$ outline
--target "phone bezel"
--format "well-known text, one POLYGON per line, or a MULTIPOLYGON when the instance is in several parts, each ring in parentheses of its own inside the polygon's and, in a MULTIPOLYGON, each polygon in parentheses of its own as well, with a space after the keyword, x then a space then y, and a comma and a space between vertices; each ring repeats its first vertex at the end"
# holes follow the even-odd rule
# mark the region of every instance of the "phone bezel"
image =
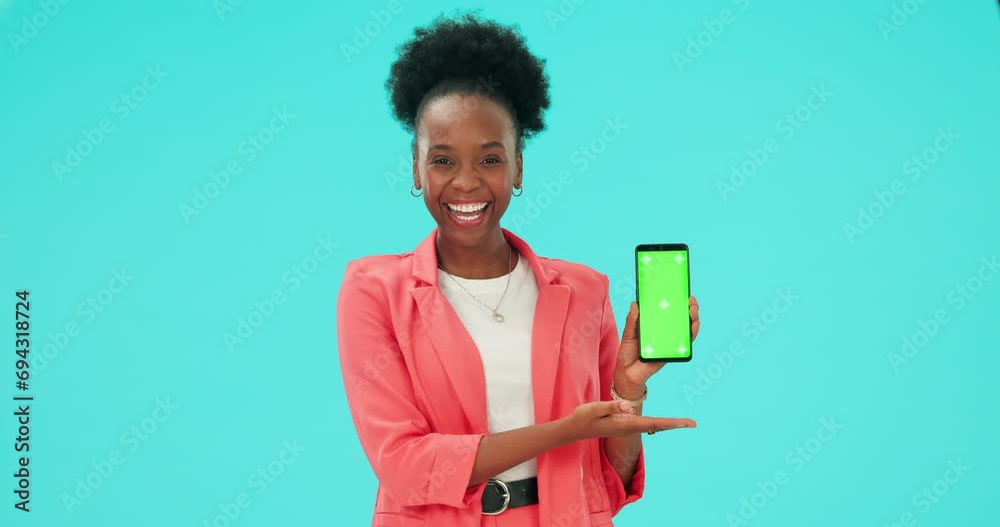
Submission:
MULTIPOLYGON (((688 245, 683 243, 661 243, 657 244, 640 244, 636 246, 634 254, 635 275, 636 279, 635 287, 636 291, 635 295, 637 306, 639 302, 639 265, 638 252, 673 251, 684 250, 687 254, 687 283, 689 298, 691 295, 691 280, 690 257, 690 250, 688 245)), ((693 334, 691 326, 690 309, 688 310, 689 322, 688 326, 689 332, 689 352, 687 356, 683 358, 647 358, 642 356, 641 343, 642 342, 640 329, 641 315, 641 311, 637 320, 637 342, 639 346, 638 353, 638 357, 641 362, 690 362, 693 357, 693 334)))

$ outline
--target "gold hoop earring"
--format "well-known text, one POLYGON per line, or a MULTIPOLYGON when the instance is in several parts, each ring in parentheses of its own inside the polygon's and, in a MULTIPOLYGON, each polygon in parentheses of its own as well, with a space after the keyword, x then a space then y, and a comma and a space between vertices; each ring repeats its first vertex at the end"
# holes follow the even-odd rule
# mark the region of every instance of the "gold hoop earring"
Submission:
POLYGON ((414 197, 418 197, 422 196, 422 190, 420 190, 416 189, 415 185, 412 185, 410 190, 410 194, 414 197), (417 191, 416 193, 414 192, 417 191))
POLYGON ((514 197, 518 197, 522 195, 523 195, 523 187, 515 187, 514 191, 516 192, 512 192, 512 196, 514 197), (521 191, 518 193, 515 191, 519 190, 521 191))

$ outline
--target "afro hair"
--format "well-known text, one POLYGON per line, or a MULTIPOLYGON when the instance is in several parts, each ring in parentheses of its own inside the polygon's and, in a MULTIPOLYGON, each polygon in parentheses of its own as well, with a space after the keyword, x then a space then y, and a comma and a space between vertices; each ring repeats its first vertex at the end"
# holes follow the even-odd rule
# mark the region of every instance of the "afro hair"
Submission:
POLYGON ((508 110, 515 125, 519 149, 525 141, 544 129, 543 112, 550 106, 549 81, 544 69, 545 61, 530 53, 522 36, 513 28, 467 14, 457 18, 439 17, 428 27, 416 28, 413 39, 398 47, 399 58, 392 65, 386 85, 395 117, 410 133, 416 130, 423 107, 437 97, 455 93, 477 94, 493 100, 508 110))

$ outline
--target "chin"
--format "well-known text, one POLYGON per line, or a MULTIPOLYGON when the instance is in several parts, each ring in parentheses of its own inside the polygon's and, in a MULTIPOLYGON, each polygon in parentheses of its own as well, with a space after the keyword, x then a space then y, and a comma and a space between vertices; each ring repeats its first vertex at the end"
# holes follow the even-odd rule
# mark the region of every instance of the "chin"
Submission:
POLYGON ((457 227, 445 219, 443 223, 439 223, 439 229, 445 238, 456 245, 472 247, 478 245, 498 228, 494 222, 487 222, 475 228, 471 228, 457 227))
POLYGON ((498 229, 498 224, 492 220, 492 218, 473 228, 467 227, 459 227, 455 225, 447 218, 443 218, 438 222, 438 226, 441 237, 447 240, 451 245, 462 247, 474 247, 481 246, 483 242, 493 237, 498 229))

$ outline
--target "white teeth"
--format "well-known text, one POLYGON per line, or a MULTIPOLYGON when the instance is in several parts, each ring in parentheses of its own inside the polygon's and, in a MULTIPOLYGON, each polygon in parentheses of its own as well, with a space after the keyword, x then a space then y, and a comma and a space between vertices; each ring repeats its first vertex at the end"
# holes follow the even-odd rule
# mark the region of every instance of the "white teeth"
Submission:
POLYGON ((459 212, 468 214, 471 213, 476 213, 481 211, 486 208, 488 202, 484 202, 480 203, 474 203, 452 204, 447 204, 447 207, 451 210, 455 212, 459 212))

